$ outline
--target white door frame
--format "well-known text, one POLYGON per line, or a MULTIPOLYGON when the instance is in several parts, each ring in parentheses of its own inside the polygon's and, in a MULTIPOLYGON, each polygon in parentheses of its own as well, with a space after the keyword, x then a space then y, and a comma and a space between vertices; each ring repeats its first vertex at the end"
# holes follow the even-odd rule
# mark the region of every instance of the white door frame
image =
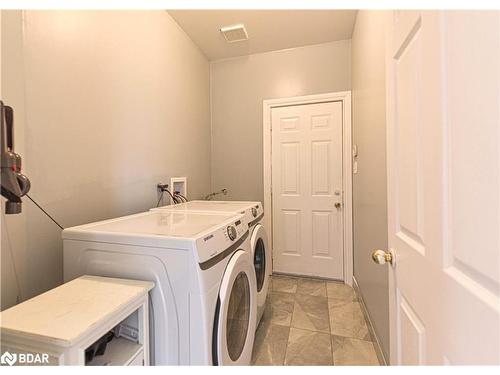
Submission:
POLYGON ((343 147, 342 153, 343 163, 342 173, 343 195, 343 259, 344 257, 343 278, 345 283, 352 286, 353 282, 353 251, 352 220, 352 150, 351 103, 351 92, 349 91, 331 93, 265 100, 263 102, 263 145, 264 193, 264 206, 266 214, 264 215, 263 224, 269 236, 271 252, 273 248, 272 215, 272 162, 271 109, 277 107, 290 106, 308 104, 314 104, 337 101, 341 101, 343 108, 343 139, 342 143, 343 147))

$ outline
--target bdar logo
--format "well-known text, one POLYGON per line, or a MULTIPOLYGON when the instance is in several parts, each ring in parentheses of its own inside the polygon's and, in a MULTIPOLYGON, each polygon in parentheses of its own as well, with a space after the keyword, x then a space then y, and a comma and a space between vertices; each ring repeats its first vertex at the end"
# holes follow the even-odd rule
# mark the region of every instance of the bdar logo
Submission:
POLYGON ((17 355, 14 353, 10 353, 7 351, 0 356, 0 363, 3 365, 7 365, 11 366, 15 363, 17 362, 17 355))
POLYGON ((7 351, 0 356, 0 364, 7 365, 11 366, 15 364, 23 365, 28 364, 35 364, 39 365, 44 364, 49 364, 49 354, 45 353, 11 353, 7 351))

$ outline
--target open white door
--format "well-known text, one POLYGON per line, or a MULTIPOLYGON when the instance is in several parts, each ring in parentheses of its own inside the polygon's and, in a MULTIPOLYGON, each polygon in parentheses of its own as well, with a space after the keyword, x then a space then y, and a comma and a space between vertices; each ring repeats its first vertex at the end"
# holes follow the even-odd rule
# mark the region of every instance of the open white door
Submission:
POLYGON ((500 364, 500 313, 499 300, 500 246, 499 240, 500 216, 500 126, 499 122, 500 86, 500 12, 444 11, 395 11, 389 21, 387 72, 388 106, 388 195, 389 247, 395 254, 395 264, 390 269, 391 364, 500 364))

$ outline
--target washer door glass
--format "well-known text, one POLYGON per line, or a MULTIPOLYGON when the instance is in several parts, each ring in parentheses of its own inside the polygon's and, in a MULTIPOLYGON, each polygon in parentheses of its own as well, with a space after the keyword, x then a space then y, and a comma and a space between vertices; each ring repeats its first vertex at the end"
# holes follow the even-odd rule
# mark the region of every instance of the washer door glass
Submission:
POLYGON ((265 254, 266 254, 264 242, 262 238, 258 238, 255 246, 254 253, 254 265, 257 283, 257 292, 261 291, 264 284, 265 279, 266 265, 266 258, 265 254))
POLYGON ((250 291, 250 286, 248 278, 244 272, 240 272, 234 282, 231 291, 228 308, 226 328, 226 341, 229 355, 232 361, 238 360, 244 348, 246 340, 250 317, 250 304, 251 300, 250 291))

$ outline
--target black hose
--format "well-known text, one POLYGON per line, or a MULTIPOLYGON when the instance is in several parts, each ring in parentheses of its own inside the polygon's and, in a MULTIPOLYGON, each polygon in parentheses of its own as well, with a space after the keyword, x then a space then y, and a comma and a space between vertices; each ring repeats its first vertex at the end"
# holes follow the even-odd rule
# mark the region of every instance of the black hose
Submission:
POLYGON ((184 202, 188 202, 188 199, 183 195, 178 192, 177 191, 175 195, 179 196, 183 201, 184 202))
POLYGON ((163 197, 164 191, 162 190, 158 201, 156 207, 158 207, 163 197))
POLYGON ((43 213, 50 219, 62 230, 64 230, 64 227, 63 227, 49 214, 32 198, 27 194, 26 193, 26 197, 28 197, 43 213))

